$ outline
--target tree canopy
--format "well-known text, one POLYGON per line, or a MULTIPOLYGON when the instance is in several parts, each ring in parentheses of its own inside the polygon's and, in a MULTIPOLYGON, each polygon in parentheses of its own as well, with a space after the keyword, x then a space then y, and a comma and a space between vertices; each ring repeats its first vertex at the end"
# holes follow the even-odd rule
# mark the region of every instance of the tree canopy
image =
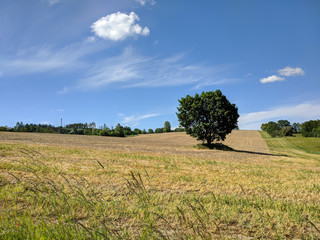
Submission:
POLYGON ((288 120, 278 120, 277 122, 269 121, 268 123, 264 123, 261 125, 261 129, 264 131, 268 132, 268 134, 272 137, 276 137, 293 136, 293 134, 299 133, 301 129, 301 124, 299 123, 293 123, 292 126, 288 120))
POLYGON ((320 120, 310 120, 303 123, 302 122, 301 128, 301 132, 302 136, 307 137, 320 137, 320 120))
POLYGON ((169 121, 165 121, 164 125, 163 132, 171 132, 171 125, 169 121))
POLYGON ((239 117, 238 110, 235 104, 231 104, 219 89, 215 91, 203 92, 200 95, 196 93, 194 97, 188 95, 184 98, 179 99, 179 104, 177 116, 181 126, 185 129, 186 133, 210 145, 215 140, 225 140, 227 134, 231 133, 231 131, 237 127, 237 121, 239 117))

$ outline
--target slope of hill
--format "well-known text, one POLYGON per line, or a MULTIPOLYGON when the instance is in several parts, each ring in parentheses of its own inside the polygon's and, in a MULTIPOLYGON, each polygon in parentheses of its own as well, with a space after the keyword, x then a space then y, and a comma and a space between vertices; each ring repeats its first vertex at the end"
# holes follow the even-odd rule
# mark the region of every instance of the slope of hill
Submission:
POLYGON ((271 239, 316 239, 320 237, 320 208, 319 203, 320 161, 303 155, 290 156, 286 153, 270 151, 257 131, 234 131, 224 143, 232 147, 235 151, 201 150, 192 147, 198 142, 183 133, 174 133, 147 135, 130 138, 111 138, 105 137, 18 133, 0 133, 0 238, 7 239, 86 239, 90 238, 131 239, 202 239, 206 238, 223 239, 229 238, 240 239, 262 238, 271 239))

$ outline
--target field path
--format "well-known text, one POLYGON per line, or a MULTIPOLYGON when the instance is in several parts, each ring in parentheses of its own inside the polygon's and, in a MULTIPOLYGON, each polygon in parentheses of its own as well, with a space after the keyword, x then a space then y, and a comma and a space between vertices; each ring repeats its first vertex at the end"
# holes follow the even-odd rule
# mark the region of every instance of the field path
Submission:
POLYGON ((237 150, 238 150, 263 153, 269 153, 269 149, 266 143, 258 131, 244 130, 240 130, 242 131, 234 131, 229 135, 228 135, 226 140, 225 140, 224 144, 229 146, 237 150))

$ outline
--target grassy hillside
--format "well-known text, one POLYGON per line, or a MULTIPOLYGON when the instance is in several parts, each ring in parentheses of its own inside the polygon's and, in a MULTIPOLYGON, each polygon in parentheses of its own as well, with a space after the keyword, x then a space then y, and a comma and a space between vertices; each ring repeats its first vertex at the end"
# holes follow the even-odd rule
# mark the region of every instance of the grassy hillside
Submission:
MULTIPOLYGON (((184 135, 162 135, 125 140, 116 148, 113 138, 86 138, 93 146, 76 145, 83 140, 82 136, 72 137, 72 145, 55 143, 49 145, 50 139, 44 140, 45 144, 37 143, 38 135, 14 135, 10 137, 0 134, 0 239, 193 239, 248 239, 252 238, 281 239, 303 238, 308 239, 318 239, 320 235, 320 208, 319 204, 320 186, 320 162, 309 157, 297 156, 283 156, 254 151, 254 141, 249 141, 249 132, 238 131, 230 142, 236 151, 199 150, 193 149, 184 135), (173 146, 156 139, 181 139, 180 144, 173 146), (242 136, 246 136, 250 151, 240 151, 246 148, 242 136), (153 142, 151 149, 144 147, 153 142), (27 137, 34 140, 26 141, 27 137)), ((67 142, 65 136, 61 135, 60 142, 67 142)))
POLYGON ((264 132, 260 132, 262 136, 265 140, 269 147, 274 153, 278 153, 285 154, 289 156, 295 157, 299 156, 305 158, 311 158, 320 160, 320 138, 307 138, 303 137, 299 134, 293 137, 285 137, 273 138, 268 135, 268 133, 264 132))
POLYGON ((298 148, 307 152, 308 153, 320 154, 320 138, 307 138, 300 136, 302 135, 297 135, 294 137, 288 137, 287 140, 288 141, 297 148, 298 148))

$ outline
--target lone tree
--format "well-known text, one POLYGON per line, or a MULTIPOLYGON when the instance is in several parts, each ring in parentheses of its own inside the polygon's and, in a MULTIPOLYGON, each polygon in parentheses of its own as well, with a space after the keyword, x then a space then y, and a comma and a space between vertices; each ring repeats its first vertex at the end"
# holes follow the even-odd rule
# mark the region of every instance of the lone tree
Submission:
POLYGON ((185 128, 186 133, 204 142, 206 141, 207 145, 211 145, 214 140, 225 140, 227 134, 231 133, 231 131, 237 127, 237 119, 239 118, 238 109, 235 104, 230 103, 220 90, 215 90, 217 91, 203 92, 200 95, 196 93, 194 97, 188 95, 184 98, 178 100, 180 104, 177 109, 178 111, 177 116, 181 126, 185 128))
POLYGON ((171 132, 171 125, 169 121, 165 121, 164 125, 163 132, 171 132))

